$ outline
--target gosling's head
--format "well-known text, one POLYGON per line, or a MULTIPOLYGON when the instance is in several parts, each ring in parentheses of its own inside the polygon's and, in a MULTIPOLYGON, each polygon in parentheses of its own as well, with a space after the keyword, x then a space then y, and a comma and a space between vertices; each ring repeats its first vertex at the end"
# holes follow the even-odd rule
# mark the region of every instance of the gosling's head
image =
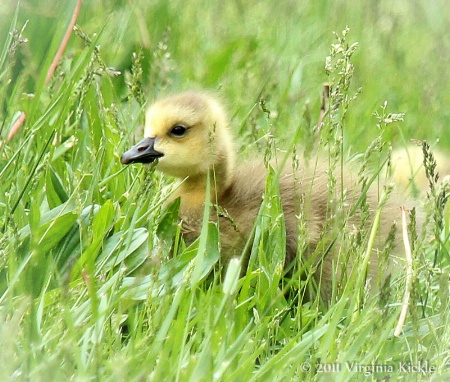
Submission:
POLYGON ((176 178, 196 177, 204 175, 210 170, 214 170, 219 176, 228 178, 234 162, 234 152, 232 139, 228 130, 226 114, 217 100, 207 92, 186 92, 161 99, 150 106, 146 113, 145 128, 145 138, 122 155, 121 163, 126 164, 137 162, 146 163, 157 161, 156 169, 176 178))

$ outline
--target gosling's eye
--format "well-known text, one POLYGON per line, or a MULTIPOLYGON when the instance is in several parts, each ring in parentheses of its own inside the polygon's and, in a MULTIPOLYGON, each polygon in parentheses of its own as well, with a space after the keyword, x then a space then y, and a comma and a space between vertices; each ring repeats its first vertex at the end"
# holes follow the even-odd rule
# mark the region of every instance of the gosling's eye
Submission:
POLYGON ((178 125, 173 126, 169 134, 175 137, 182 137, 186 134, 187 130, 188 129, 184 126, 180 124, 176 124, 178 125))

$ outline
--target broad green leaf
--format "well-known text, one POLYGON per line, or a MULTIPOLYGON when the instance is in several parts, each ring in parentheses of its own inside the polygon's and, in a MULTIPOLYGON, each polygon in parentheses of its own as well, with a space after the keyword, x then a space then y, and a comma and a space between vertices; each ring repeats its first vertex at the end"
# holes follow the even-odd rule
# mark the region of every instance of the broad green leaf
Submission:
POLYGON ((106 237, 107 233, 111 230, 112 222, 113 224, 114 213, 115 213, 113 204, 111 200, 107 200, 100 208, 98 212, 95 215, 92 224, 92 230, 94 237, 106 237))
POLYGON ((74 212, 70 212, 57 217, 51 221, 39 227, 37 235, 38 236, 37 240, 38 250, 43 253, 45 253, 56 246, 61 239, 68 233, 78 217, 74 212))
POLYGON ((50 207, 51 208, 55 208, 63 203, 67 202, 69 198, 64 188, 62 180, 60 178, 53 168, 53 167, 49 166, 47 171, 46 178, 46 195, 47 201, 50 207))
POLYGON ((84 208, 81 214, 72 226, 67 234, 64 238, 55 254, 57 260, 58 266, 62 273, 66 273, 69 268, 73 266, 73 261, 77 258, 81 256, 81 254, 88 245, 88 241, 91 235, 89 234, 88 229, 93 217, 97 214, 100 209, 99 205, 93 204, 95 205, 90 205, 84 208))
MULTIPOLYGON (((59 206, 52 209, 46 212, 41 214, 40 221, 40 225, 43 225, 66 213, 72 213, 76 207, 74 203, 69 201, 69 202, 64 203, 59 206)), ((20 238, 27 237, 30 233, 30 229, 29 224, 19 231, 20 238)))
POLYGON ((132 239, 129 246, 124 245, 124 241, 125 233, 121 231, 113 235, 105 240, 104 247, 102 252, 98 259, 98 271, 103 273, 111 271, 117 266, 122 265, 126 267, 128 273, 134 270, 148 258, 148 248, 146 244, 149 236, 148 230, 144 228, 138 228, 133 231, 132 239))

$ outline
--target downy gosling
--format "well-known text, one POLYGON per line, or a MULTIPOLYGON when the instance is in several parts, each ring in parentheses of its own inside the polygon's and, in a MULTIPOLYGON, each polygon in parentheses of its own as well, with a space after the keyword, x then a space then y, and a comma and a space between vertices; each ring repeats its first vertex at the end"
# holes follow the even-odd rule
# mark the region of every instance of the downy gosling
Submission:
MULTIPOLYGON (((208 92, 197 92, 191 91, 166 97, 154 103, 146 112, 145 127, 145 138, 122 155, 122 164, 157 162, 156 169, 168 175, 179 179, 181 183, 169 200, 180 198, 180 216, 184 240, 188 244, 192 243, 201 232, 205 198, 210 198, 212 205, 218 205, 225 214, 211 212, 211 219, 219 223, 222 264, 226 264, 232 257, 241 256, 247 241, 250 236, 263 199, 267 175, 267 171, 262 159, 245 162, 237 161, 233 141, 225 111, 220 102, 208 92), (209 173, 211 195, 206 195, 206 184, 209 173)), ((286 230, 286 266, 292 262, 298 254, 306 258, 313 252, 323 233, 332 229, 328 224, 333 214, 333 200, 330 196, 328 186, 329 180, 327 160, 309 164, 305 162, 300 164, 297 171, 291 163, 286 164, 278 177, 286 230), (297 247, 299 232, 306 236, 307 248, 300 251, 297 247), (304 228, 300 231, 301 223, 304 228)), ((405 200, 392 194, 382 211, 375 247, 371 254, 368 278, 374 282, 378 273, 379 249, 383 248, 392 225, 401 219, 400 207, 405 205, 405 200)), ((339 276, 343 271, 350 272, 352 265, 351 260, 337 261, 339 244, 335 243, 330 253, 322 253, 314 262, 318 266, 315 275, 320 284, 320 293, 326 301, 331 297, 333 273, 339 276)), ((351 170, 346 169, 342 186, 340 174, 336 173, 336 190, 344 189, 347 213, 360 196, 360 185, 356 185, 357 177, 351 170)), ((366 195, 371 217, 364 225, 365 235, 370 231, 374 212, 378 206, 379 191, 372 187, 366 195)), ((349 217, 347 226, 357 234, 357 227, 361 227, 362 213, 356 212, 349 217)), ((335 225, 334 230, 342 230, 343 226, 335 225)), ((398 239, 401 234, 397 232, 398 239)))

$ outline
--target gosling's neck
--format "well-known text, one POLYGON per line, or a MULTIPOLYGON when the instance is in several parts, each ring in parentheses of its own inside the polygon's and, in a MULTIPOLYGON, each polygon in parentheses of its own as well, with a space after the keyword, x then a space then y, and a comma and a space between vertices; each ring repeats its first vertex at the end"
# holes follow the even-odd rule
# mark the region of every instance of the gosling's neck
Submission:
POLYGON ((181 201, 184 208, 196 208, 203 206, 206 198, 207 183, 209 179, 210 199, 212 203, 218 202, 222 196, 232 184, 234 180, 234 169, 235 165, 234 160, 234 155, 230 156, 224 157, 223 156, 219 162, 210 168, 209 172, 200 174, 192 175, 183 180, 177 195, 181 197, 181 201))

